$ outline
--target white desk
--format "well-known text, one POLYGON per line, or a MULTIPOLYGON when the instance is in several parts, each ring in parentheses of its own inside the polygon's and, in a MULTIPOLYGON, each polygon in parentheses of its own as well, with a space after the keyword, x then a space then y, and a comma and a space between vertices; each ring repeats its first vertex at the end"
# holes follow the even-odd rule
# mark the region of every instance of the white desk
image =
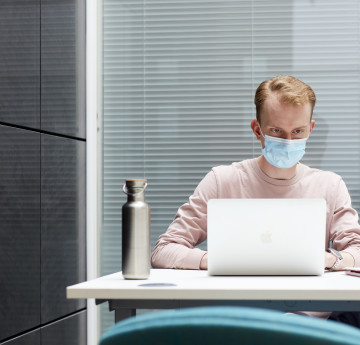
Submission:
POLYGON ((286 277, 282 276, 210 277, 206 271, 153 269, 148 280, 124 280, 120 272, 68 287, 67 292, 67 298, 94 298, 99 302, 109 301, 110 310, 115 310, 115 322, 136 313, 136 309, 160 309, 210 305, 234 305, 251 306, 289 311, 304 310, 329 311, 360 311, 360 278, 346 275, 342 272, 326 272, 323 277, 311 276, 300 276, 286 277))

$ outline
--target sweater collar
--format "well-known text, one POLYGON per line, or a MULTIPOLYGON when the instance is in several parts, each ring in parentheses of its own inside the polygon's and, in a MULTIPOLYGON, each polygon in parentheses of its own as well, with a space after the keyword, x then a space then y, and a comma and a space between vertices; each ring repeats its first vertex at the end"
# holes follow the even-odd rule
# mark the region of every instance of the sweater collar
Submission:
POLYGON ((272 178, 268 176, 262 171, 258 165, 256 158, 249 160, 250 165, 257 175, 260 178, 264 181, 273 185, 282 186, 288 186, 292 185, 296 183, 300 180, 304 173, 304 165, 300 163, 298 163, 296 175, 293 178, 285 180, 277 179, 272 178))

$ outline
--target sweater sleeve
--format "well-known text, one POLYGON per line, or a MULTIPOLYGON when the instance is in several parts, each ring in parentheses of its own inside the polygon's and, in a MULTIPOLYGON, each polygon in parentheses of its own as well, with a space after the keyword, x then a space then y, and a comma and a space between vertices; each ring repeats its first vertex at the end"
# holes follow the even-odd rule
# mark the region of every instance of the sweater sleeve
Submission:
POLYGON ((160 268, 199 269, 201 260, 206 252, 194 247, 205 240, 207 236, 207 201, 217 197, 217 185, 215 175, 213 171, 208 173, 195 190, 193 195, 190 196, 189 201, 180 207, 176 215, 174 220, 170 225, 165 234, 160 236, 154 248, 151 259, 153 268, 160 268))
POLYGON ((343 180, 341 178, 337 193, 334 197, 336 201, 335 203, 335 207, 330 230, 330 238, 333 242, 334 248, 339 251, 344 251, 350 253, 353 257, 355 261, 355 266, 360 266, 360 227, 358 221, 358 213, 352 208, 350 195, 343 180))

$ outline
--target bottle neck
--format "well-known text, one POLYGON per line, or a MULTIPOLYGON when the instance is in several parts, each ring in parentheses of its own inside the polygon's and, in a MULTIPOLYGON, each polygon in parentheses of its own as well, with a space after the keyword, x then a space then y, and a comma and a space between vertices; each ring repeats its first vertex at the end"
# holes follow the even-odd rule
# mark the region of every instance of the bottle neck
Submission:
POLYGON ((127 196, 128 194, 128 201, 145 201, 145 194, 143 189, 140 193, 138 189, 136 190, 128 189, 127 196))

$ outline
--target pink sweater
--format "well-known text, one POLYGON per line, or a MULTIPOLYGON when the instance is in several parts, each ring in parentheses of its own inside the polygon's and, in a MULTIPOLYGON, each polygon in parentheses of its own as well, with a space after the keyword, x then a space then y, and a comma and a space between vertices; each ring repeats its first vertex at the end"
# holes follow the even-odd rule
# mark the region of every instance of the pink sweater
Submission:
POLYGON ((152 254, 152 267, 162 268, 199 269, 201 259, 206 252, 194 247, 206 239, 207 235, 207 203, 209 199, 216 198, 324 198, 327 203, 327 219, 325 250, 330 239, 334 240, 333 247, 339 251, 345 250, 355 258, 355 266, 360 266, 360 229, 357 212, 351 206, 351 200, 346 186, 341 177, 333 173, 310 168, 300 163, 298 164, 297 175, 289 180, 278 180, 270 178, 261 171, 255 159, 251 159, 225 166, 214 167, 200 183, 188 202, 180 207, 174 220, 169 227, 166 233, 160 236, 152 254))

